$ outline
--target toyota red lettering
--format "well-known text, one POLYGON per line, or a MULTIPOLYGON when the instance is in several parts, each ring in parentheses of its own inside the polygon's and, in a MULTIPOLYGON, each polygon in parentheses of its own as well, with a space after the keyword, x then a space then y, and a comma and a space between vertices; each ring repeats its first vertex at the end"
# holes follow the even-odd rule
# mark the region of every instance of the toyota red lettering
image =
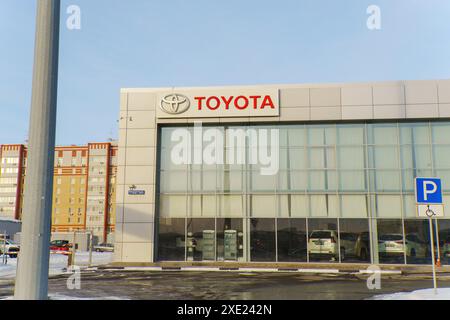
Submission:
POLYGON ((221 88, 206 90, 175 89, 159 94, 157 98, 158 103, 157 118, 185 118, 192 119, 215 118, 238 117, 244 118, 253 117, 280 117, 279 98, 279 90, 275 88, 256 88, 238 89, 232 88, 221 88))
POLYGON ((225 109, 228 110, 229 110, 229 108, 230 104, 233 99, 233 97, 229 97, 227 100, 227 98, 222 96, 222 100, 224 101, 225 105, 225 109))
POLYGON ((256 109, 258 108, 258 100, 262 98, 262 96, 250 96, 250 99, 254 100, 253 101, 253 108, 256 109))
POLYGON ((243 96, 240 96, 235 99, 235 107, 240 110, 245 110, 249 105, 249 101, 247 97, 243 96), (242 100, 244 104, 242 106, 242 100), (241 101, 241 104, 238 102, 241 101))
POLYGON ((207 107, 211 110, 216 110, 221 106, 221 102, 219 98, 214 96, 210 97, 209 97, 206 102, 207 107), (216 101, 214 103, 214 107, 212 101, 216 101))
POLYGON ((268 95, 264 96, 244 96, 242 95, 237 97, 233 96, 226 96, 194 97, 194 99, 197 103, 197 110, 203 110, 205 107, 212 111, 220 109, 230 110, 232 106, 238 110, 245 110, 250 107, 254 109, 263 109, 267 108, 276 109, 275 104, 271 96, 268 95))

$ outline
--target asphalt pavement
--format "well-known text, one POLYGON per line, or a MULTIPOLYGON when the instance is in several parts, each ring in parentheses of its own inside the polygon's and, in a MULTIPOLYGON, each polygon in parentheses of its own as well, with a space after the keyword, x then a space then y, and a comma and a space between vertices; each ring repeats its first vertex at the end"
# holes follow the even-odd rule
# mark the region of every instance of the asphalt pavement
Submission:
MULTIPOLYGON (((49 281, 49 291, 51 296, 78 299, 121 299, 144 300, 181 300, 192 299, 215 300, 219 299, 228 300, 242 299, 247 300, 341 300, 354 300, 369 299, 376 295, 400 292, 408 292, 420 289, 430 288, 432 284, 431 278, 427 275, 399 276, 401 275, 382 276, 380 290, 368 290, 367 285, 367 275, 347 274, 319 274, 267 273, 206 272, 167 272, 121 271, 96 270, 81 273, 81 289, 69 290, 67 286, 68 275, 53 276, 49 281)), ((13 295, 13 283, 9 281, 0 281, 0 299, 13 295)), ((444 275, 439 282, 439 287, 450 287, 450 278, 444 275)))

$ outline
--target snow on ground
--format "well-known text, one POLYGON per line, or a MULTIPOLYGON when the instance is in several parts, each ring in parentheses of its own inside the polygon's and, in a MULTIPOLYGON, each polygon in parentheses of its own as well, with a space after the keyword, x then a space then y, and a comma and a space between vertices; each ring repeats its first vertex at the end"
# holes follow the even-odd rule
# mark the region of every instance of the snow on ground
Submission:
MULTIPOLYGON (((87 300, 85 301, 92 300, 98 301, 101 300, 129 300, 129 299, 122 297, 109 296, 103 297, 78 297, 65 295, 63 294, 56 293, 54 294, 49 294, 49 300, 55 300, 53 301, 64 300, 87 300)), ((14 296, 7 296, 9 297, 0 298, 0 301, 13 300, 14 300, 14 296)))
POLYGON ((434 293, 434 289, 424 289, 411 292, 406 292, 390 294, 380 295, 373 297, 373 300, 450 300, 450 288, 438 288, 437 294, 434 293))
MULTIPOLYGON (((70 296, 62 294, 57 293, 55 294, 49 294, 49 300, 57 301, 60 300, 78 300, 82 301, 83 300, 88 301, 93 300, 91 301, 108 300, 129 300, 128 298, 111 296, 101 297, 80 297, 70 296)), ((0 301, 13 300, 14 300, 14 296, 7 296, 9 297, 0 298, 0 301)))
MULTIPOLYGON (((51 254, 50 259, 49 275, 56 275, 64 273, 64 270, 67 266, 68 257, 64 255, 60 254, 51 254)), ((2 265, 2 257, 0 257, 0 279, 10 279, 15 277, 17 264, 17 259, 13 259, 8 257, 8 261, 7 265, 2 265)), ((92 262, 93 266, 103 265, 111 262, 112 260, 113 253, 106 252, 104 253, 92 252, 92 262)), ((77 266, 84 267, 88 266, 89 260, 89 252, 77 252, 75 258, 75 265, 77 266)))

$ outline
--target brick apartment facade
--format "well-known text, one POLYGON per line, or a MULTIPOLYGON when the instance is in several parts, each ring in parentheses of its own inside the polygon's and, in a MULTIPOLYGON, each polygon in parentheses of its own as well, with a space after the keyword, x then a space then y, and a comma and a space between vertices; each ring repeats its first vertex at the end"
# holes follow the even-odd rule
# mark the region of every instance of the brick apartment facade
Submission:
MULTIPOLYGON (((95 242, 112 242, 115 228, 115 188, 117 169, 117 153, 118 149, 116 143, 90 143, 85 146, 60 146, 55 148, 54 180, 52 218, 52 231, 66 232, 75 231, 93 231, 95 242)), ((27 145, 17 144, 19 145, 1 145, 0 150, 0 218, 20 220, 23 214, 23 206, 27 160, 27 145)))

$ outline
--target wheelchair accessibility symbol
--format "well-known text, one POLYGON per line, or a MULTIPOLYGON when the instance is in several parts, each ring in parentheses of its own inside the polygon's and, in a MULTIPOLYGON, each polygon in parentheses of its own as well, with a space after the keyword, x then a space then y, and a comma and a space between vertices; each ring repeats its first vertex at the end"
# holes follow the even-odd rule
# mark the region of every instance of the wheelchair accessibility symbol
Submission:
POLYGON ((435 212, 431 209, 429 205, 427 206, 426 215, 430 218, 431 218, 435 216, 436 216, 435 212))

